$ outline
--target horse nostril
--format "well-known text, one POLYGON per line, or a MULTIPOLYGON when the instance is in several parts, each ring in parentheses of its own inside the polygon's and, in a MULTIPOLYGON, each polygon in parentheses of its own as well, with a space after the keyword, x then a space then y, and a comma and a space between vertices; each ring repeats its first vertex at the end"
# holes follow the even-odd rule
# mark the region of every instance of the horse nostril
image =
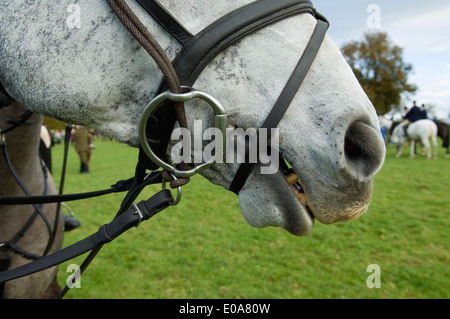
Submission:
POLYGON ((346 135, 345 140, 345 150, 346 156, 352 157, 356 157, 358 155, 359 149, 358 145, 355 142, 351 136, 346 135))
POLYGON ((344 148, 345 155, 348 168, 357 176, 363 173, 363 177, 371 176, 379 170, 384 160, 385 152, 385 145, 381 137, 381 133, 371 126, 361 121, 356 121, 351 124, 345 135, 344 148))

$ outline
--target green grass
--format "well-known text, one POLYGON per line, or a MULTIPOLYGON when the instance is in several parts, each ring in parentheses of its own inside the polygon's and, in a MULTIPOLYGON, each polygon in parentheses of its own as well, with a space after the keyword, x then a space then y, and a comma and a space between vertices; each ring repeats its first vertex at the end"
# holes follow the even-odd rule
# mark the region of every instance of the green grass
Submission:
MULTIPOLYGON (((241 216, 237 197, 197 176, 185 187, 181 204, 170 208, 121 236, 103 248, 81 279, 81 288, 69 291, 66 298, 312 298, 449 298, 450 276, 449 231, 450 221, 450 158, 444 158, 442 148, 438 160, 427 161, 422 156, 412 160, 405 154, 401 159, 395 159, 392 145, 388 150, 385 167, 376 177, 374 196, 369 211, 359 219, 346 224, 322 225, 317 222, 311 236, 303 238, 295 237, 278 228, 255 229, 249 226, 241 216), (369 274, 366 270, 369 264, 378 264, 381 269, 381 289, 369 289, 365 283, 369 274)), ((79 165, 77 156, 71 146, 65 189, 66 194, 107 188, 118 180, 132 177, 137 157, 137 150, 116 142, 97 140, 91 164, 91 173, 87 175, 78 174, 79 165)), ((116 194, 98 198, 68 203, 82 223, 82 227, 65 234, 64 246, 69 245, 93 233, 102 225, 110 221, 116 213, 124 194, 116 194)), ((65 270, 70 263, 81 264, 84 258, 80 257, 60 265, 59 282, 64 285, 68 274, 65 270)), ((53 153, 55 175, 58 180, 63 146, 56 146, 53 153)), ((148 198, 160 189, 156 185, 145 190, 140 199, 148 198)))

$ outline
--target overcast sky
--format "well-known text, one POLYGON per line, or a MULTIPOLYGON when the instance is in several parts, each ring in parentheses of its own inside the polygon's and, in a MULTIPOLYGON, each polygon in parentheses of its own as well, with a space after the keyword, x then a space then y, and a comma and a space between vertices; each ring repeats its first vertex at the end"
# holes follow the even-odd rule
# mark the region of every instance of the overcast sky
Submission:
POLYGON ((416 100, 418 104, 430 104, 435 105, 436 115, 440 118, 448 118, 450 111, 450 0, 445 0, 312 0, 318 11, 327 17, 331 24, 329 34, 340 48, 344 43, 354 40, 362 40, 365 32, 370 31, 381 31, 386 32, 394 43, 404 49, 404 61, 413 65, 413 72, 410 78, 410 83, 418 85, 418 92, 409 100, 405 99, 404 104, 408 106, 412 105, 412 100, 416 100), (380 20, 375 19, 378 11, 380 20), (379 25, 379 29, 373 28, 379 25))

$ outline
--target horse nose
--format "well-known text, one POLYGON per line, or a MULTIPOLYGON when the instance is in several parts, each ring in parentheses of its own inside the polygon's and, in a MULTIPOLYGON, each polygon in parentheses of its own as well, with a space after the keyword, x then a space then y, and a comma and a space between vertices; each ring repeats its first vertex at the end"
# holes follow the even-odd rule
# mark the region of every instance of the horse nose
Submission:
POLYGON ((351 175, 357 179, 363 181, 378 172, 383 164, 386 150, 384 141, 383 140, 379 129, 368 124, 363 121, 354 121, 348 128, 345 135, 344 148, 346 167, 351 175))

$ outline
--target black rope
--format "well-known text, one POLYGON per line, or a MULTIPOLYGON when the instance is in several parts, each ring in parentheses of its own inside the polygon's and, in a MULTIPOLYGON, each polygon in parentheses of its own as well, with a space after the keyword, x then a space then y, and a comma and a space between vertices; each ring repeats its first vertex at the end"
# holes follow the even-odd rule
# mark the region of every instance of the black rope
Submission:
MULTIPOLYGON (((65 139, 64 144, 65 146, 64 151, 62 171, 61 176, 59 188, 59 195, 62 195, 65 181, 66 170, 67 166, 68 152, 69 148, 70 138, 72 127, 71 125, 66 125, 65 139)), ((58 202, 57 205, 55 213, 54 226, 54 230, 51 237, 50 236, 49 243, 50 247, 52 247, 55 239, 58 228, 60 217, 61 202, 58 202)))
POLYGON ((6 120, 7 123, 12 124, 10 127, 2 131, 0 131, 1 134, 5 134, 13 130, 18 127, 24 126, 32 124, 31 122, 27 122, 27 121, 33 114, 34 113, 29 110, 25 110, 21 115, 19 120, 17 121, 9 119, 6 120))
MULTIPOLYGON (((16 245, 19 241, 19 240, 25 236, 25 234, 32 225, 38 216, 38 212, 35 210, 32 215, 21 229, 17 233, 14 238, 5 244, 5 246, 15 253, 20 255, 25 258, 31 260, 35 260, 41 256, 29 252, 22 249, 16 245)), ((48 190, 47 175, 46 166, 42 163, 42 167, 44 176, 44 189, 43 194, 46 195, 48 190)), ((49 236, 49 241, 52 237, 54 236, 49 236)), ((51 245, 47 244, 47 247, 51 247, 51 245)), ((43 255, 46 255, 47 251, 45 251, 43 255)), ((55 233, 56 229, 55 227, 53 233, 55 233)), ((38 206, 42 209, 42 205, 38 206)))
MULTIPOLYGON (((11 163, 9 157, 6 147, 6 141, 2 140, 0 144, 5 161, 11 173, 18 184, 25 194, 27 196, 31 196, 31 194, 18 175, 11 163)), ((38 204, 32 204, 35 209, 35 212, 40 216, 44 223, 46 227, 50 237, 52 236, 52 231, 50 223, 47 218, 38 204)), ((44 256, 50 249, 49 243, 48 243, 44 253, 44 256)))

